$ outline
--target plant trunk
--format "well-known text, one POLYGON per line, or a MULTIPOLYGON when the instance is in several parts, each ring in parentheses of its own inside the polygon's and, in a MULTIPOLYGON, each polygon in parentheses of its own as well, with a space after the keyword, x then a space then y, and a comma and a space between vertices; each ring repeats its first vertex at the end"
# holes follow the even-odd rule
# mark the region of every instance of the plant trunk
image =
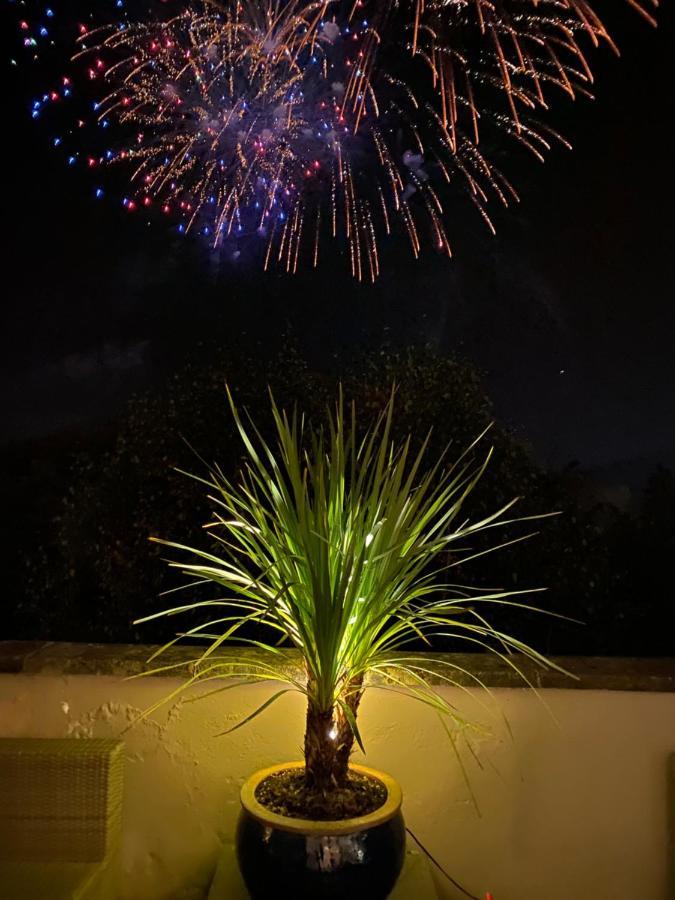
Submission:
MULTIPOLYGON (((347 778, 349 761, 354 742, 354 734, 340 706, 323 711, 309 701, 307 711, 305 741, 305 755, 306 777, 308 786, 323 793, 345 785, 347 778)), ((355 719, 363 690, 363 678, 356 678, 350 682, 343 701, 350 709, 355 719)))

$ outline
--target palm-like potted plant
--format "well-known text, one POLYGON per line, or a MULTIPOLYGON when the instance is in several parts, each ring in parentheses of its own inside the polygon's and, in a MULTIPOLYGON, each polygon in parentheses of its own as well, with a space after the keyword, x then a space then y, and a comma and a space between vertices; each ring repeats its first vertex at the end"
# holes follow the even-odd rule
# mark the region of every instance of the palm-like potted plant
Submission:
MULTIPOLYGON (((386 898, 401 870, 405 841, 400 788, 390 776, 350 763, 355 743, 364 750, 358 724, 359 705, 370 676, 379 678, 380 687, 408 693, 443 717, 451 741, 468 725, 428 679, 429 661, 414 648, 440 635, 452 636, 507 659, 514 651, 545 667, 554 665, 530 647, 494 629, 479 609, 490 604, 513 603, 511 591, 481 592, 443 583, 442 572, 488 550, 462 549, 466 539, 507 522, 513 501, 480 522, 464 518, 464 504, 489 462, 490 452, 477 464, 472 457, 475 444, 450 465, 444 457, 423 471, 425 447, 412 454, 409 439, 397 446, 392 440, 393 393, 379 419, 359 438, 355 410, 339 400, 325 427, 311 430, 295 412, 289 416, 272 402, 277 444, 265 442, 252 423, 245 426, 230 396, 233 415, 248 457, 235 484, 216 467, 202 480, 216 511, 208 530, 223 550, 215 553, 161 540, 188 558, 173 564, 195 581, 216 582, 229 596, 180 606, 141 620, 204 608, 209 621, 178 636, 208 640, 182 689, 216 679, 226 679, 214 689, 271 679, 283 685, 234 727, 252 720, 288 691, 299 691, 307 697, 304 761, 278 765, 255 774, 243 785, 236 851, 244 879, 254 898, 386 898), (295 648, 302 660, 302 675, 289 664, 283 645, 295 648), (223 653, 223 645, 231 640, 249 649, 223 653)), ((436 680, 453 685, 457 668, 449 661, 437 663, 436 680)))

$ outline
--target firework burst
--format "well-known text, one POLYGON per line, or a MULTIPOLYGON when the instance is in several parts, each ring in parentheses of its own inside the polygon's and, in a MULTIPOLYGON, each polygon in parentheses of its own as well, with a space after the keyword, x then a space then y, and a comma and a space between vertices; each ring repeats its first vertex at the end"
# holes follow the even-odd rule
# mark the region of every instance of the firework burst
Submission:
MULTIPOLYGON (((112 149, 91 148, 86 157, 88 166, 124 166, 131 184, 126 208, 159 207, 183 233, 198 231, 234 259, 250 247, 258 248, 265 267, 278 263, 291 273, 304 263, 316 266, 327 240, 347 248, 353 276, 374 280, 379 272, 379 245, 393 231, 404 231, 416 257, 426 241, 450 256, 448 203, 454 191, 465 192, 491 230, 490 203, 509 204, 518 195, 484 150, 502 136, 516 142, 541 161, 553 142, 565 140, 540 120, 557 94, 591 96, 593 77, 586 53, 603 42, 616 49, 603 23, 586 0, 248 0, 195 0, 165 5, 162 12, 79 30, 73 63, 93 99, 95 135, 114 134, 112 149)), ((626 0, 651 23, 658 0, 626 0)), ((70 92, 73 76, 67 76, 60 91, 45 96, 33 110, 70 92)))

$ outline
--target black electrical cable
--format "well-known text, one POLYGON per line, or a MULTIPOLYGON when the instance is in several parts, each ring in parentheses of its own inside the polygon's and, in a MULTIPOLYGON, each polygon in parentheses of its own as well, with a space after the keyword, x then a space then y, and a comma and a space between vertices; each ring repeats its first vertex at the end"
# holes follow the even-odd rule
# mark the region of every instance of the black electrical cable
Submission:
POLYGON ((426 848, 421 842, 410 828, 406 826, 406 830, 435 867, 440 871, 447 880, 463 894, 472 900, 480 900, 482 899, 466 890, 462 885, 452 878, 426 848))

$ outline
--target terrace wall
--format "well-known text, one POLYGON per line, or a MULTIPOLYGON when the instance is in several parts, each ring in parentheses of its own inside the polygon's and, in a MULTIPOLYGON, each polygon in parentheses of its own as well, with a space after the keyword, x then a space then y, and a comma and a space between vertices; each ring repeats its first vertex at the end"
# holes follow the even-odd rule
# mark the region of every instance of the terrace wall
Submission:
MULTIPOLYGON (((496 900, 665 900, 675 897, 673 872, 671 755, 675 753, 675 660, 565 660, 567 667, 580 674, 579 682, 554 677, 540 680, 541 692, 515 687, 511 673, 483 657, 444 656, 487 682, 510 723, 512 739, 490 700, 469 687, 439 687, 463 714, 488 724, 492 731, 475 739, 483 770, 468 757, 466 765, 481 814, 479 818, 438 719, 420 704, 374 687, 365 697, 360 717, 368 764, 392 773, 403 785, 407 823, 456 880, 478 897, 491 890, 496 900)), ((221 842, 231 840, 238 810, 238 788, 254 769, 301 755, 304 698, 290 693, 248 725, 228 736, 216 737, 278 689, 270 684, 240 687, 193 704, 186 695, 126 732, 127 758, 120 900, 196 900, 204 895, 221 842)), ((137 671, 149 648, 0 643, 0 737, 95 737, 120 735, 140 712, 179 686, 179 679, 164 676, 128 681, 124 677, 137 671)), ((447 899, 463 896, 449 885, 441 895, 447 899)))

